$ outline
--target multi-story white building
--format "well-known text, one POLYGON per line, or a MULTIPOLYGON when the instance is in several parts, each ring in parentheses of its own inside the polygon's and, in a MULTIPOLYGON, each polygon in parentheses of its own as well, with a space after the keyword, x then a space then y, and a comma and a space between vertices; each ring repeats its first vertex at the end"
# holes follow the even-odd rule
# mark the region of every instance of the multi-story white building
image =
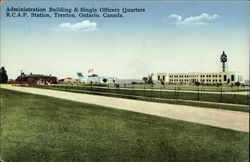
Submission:
POLYGON ((235 72, 229 72, 209 73, 199 73, 193 72, 195 73, 157 73, 156 76, 153 77, 154 80, 158 82, 163 82, 169 84, 195 84, 195 82, 198 82, 202 84, 233 84, 237 82, 242 82, 242 77, 239 73, 235 72))

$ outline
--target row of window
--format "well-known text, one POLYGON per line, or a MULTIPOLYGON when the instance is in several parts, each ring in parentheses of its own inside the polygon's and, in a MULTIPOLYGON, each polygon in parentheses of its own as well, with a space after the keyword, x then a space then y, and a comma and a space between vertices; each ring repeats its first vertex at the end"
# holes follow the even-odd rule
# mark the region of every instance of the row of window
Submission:
MULTIPOLYGON (((201 75, 201 78, 207 77, 208 78, 212 76, 213 77, 219 77, 220 78, 221 76, 222 75, 201 75)), ((159 75, 158 77, 158 81, 163 80, 161 81, 165 81, 165 77, 163 74, 162 79, 159 75)), ((234 81, 235 79, 234 75, 231 75, 231 81, 234 81)), ((180 82, 184 81, 188 81, 188 79, 181 79, 180 78, 179 81, 182 81, 180 82)), ((227 77, 228 76, 224 75, 224 81, 227 81, 227 77)), ((178 79, 170 79, 170 81, 178 81, 178 80, 178 79)), ((217 82, 217 79, 213 79, 213 82, 217 82)), ((211 81, 211 79, 206 79, 207 82, 211 81)), ((205 81, 205 79, 201 79, 201 81, 205 81)), ((173 78, 173 76, 171 76, 170 74, 170 78, 173 78)), ((187 78, 189 77, 187 75, 185 75, 185 78, 187 76, 187 78)), ((220 81, 218 82, 221 82, 221 79, 218 80, 220 81)), ((174 76, 174 78, 175 77, 177 76, 174 76)))
MULTIPOLYGON (((181 82, 188 82, 192 80, 188 79, 171 79, 168 81, 173 82, 173 81, 178 82, 178 81, 181 82)), ((194 80, 197 81, 199 80, 194 80)))
POLYGON ((212 77, 210 76, 215 77, 219 77, 220 79, 221 75, 201 75, 201 78, 208 77, 212 77))
MULTIPOLYGON (((198 75, 171 75, 168 77, 173 78, 184 78, 182 77, 187 78, 195 78, 196 76, 196 78, 200 76, 198 75)), ((201 78, 210 77, 221 77, 221 75, 200 75, 201 78)))
POLYGON ((191 78, 198 77, 198 75, 171 75, 168 77, 173 78, 191 78))
POLYGON ((201 82, 206 82, 204 81, 208 82, 212 82, 210 81, 215 82, 221 82, 221 79, 217 80, 217 79, 210 80, 212 79, 201 79, 201 82))
MULTIPOLYGON (((192 80, 184 79, 171 79, 168 81, 173 82, 188 82, 192 80)), ((201 82, 212 82, 210 81, 215 82, 221 82, 221 79, 212 79, 214 80, 208 79, 201 79, 201 82)), ((199 80, 194 80, 197 81, 199 80)))

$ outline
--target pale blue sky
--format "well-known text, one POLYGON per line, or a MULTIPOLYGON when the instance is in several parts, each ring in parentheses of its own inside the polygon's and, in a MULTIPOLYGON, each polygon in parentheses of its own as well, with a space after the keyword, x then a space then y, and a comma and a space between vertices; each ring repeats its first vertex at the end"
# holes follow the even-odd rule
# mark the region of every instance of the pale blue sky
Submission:
POLYGON ((219 2, 124 2, 98 2, 71 1, 37 2, 33 1, 27 2, 20 2, 16 1, 12 2, 2 2, 1 11, 1 65, 6 67, 8 73, 11 78, 16 78, 22 69, 27 73, 31 73, 51 74, 62 78, 70 76, 76 78, 76 72, 81 72, 86 75, 88 69, 93 68, 95 73, 102 75, 113 76, 120 78, 141 78, 146 75, 153 72, 219 72, 220 69, 219 58, 223 50, 228 54, 228 59, 229 71, 236 71, 242 73, 245 79, 248 77, 249 53, 249 2, 240 1, 236 2, 223 1, 219 2), (145 8, 147 12, 128 14, 123 18, 14 18, 9 18, 5 17, 5 13, 6 7, 19 7, 78 7, 141 8, 145 8), (60 24, 65 23, 76 24, 88 20, 90 24, 89 28, 94 31, 85 31, 84 27, 72 32, 61 30, 60 24), (177 22, 177 19, 169 18, 170 15, 177 15, 182 17, 182 21, 177 22))

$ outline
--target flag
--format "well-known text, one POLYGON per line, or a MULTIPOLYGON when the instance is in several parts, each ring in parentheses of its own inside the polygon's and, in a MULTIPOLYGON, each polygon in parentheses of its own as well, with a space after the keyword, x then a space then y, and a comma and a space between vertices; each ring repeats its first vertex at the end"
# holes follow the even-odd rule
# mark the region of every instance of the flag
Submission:
POLYGON ((93 68, 92 68, 88 70, 88 73, 93 72, 93 68))

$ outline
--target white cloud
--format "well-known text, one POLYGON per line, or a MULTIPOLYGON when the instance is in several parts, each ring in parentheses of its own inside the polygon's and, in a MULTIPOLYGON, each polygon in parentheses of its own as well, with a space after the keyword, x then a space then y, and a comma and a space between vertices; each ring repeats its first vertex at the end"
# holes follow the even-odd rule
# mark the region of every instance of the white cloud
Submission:
POLYGON ((195 24, 197 25, 208 24, 217 19, 221 17, 220 16, 215 14, 214 15, 210 15, 206 13, 202 13, 201 15, 197 16, 192 16, 184 19, 180 16, 175 14, 169 15, 170 20, 171 18, 175 18, 176 20, 175 24, 195 24))
POLYGON ((97 30, 97 23, 95 22, 90 22, 89 20, 85 20, 83 21, 78 23, 72 24, 68 23, 64 23, 60 24, 58 28, 56 28, 56 30, 63 31, 71 32, 82 31, 88 32, 97 30))
POLYGON ((182 21, 182 17, 178 15, 174 14, 173 14, 168 17, 171 18, 177 19, 175 20, 178 22, 182 21))

